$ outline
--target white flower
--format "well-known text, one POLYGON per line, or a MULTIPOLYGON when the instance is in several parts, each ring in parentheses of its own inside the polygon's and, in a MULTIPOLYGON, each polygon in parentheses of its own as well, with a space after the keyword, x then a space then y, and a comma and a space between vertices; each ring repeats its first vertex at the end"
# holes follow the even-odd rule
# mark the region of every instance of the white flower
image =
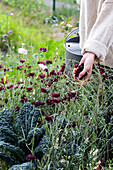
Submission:
POLYGON ((47 69, 47 66, 46 66, 42 64, 38 64, 40 68, 40 69, 44 70, 47 69))
POLYGON ((19 48, 18 51, 18 53, 23 54, 28 54, 28 51, 27 50, 23 48, 19 48))

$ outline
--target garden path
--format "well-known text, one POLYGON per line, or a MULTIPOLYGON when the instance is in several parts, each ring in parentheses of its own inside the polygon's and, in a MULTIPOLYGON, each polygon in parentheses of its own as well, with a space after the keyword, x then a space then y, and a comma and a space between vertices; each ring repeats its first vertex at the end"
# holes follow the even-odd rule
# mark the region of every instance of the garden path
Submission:
MULTIPOLYGON (((63 3, 65 2, 56 1, 56 8, 60 8, 64 7, 69 8, 77 8, 75 5, 71 4, 63 3)), ((53 0, 43 0, 44 4, 52 8, 53 6, 53 0)), ((39 1, 41 0, 36 0, 39 1)))

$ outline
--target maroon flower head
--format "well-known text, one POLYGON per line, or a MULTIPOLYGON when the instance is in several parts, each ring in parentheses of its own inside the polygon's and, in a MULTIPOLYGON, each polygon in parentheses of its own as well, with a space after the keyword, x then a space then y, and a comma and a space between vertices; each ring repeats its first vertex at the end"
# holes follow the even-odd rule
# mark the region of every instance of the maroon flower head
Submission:
POLYGON ((27 87, 26 90, 27 88, 27 92, 31 92, 33 88, 31 87, 27 87))
POLYGON ((31 154, 32 155, 27 155, 26 160, 29 162, 34 160, 35 158, 35 156, 31 154))
POLYGON ((7 105, 8 102, 8 99, 4 99, 4 101, 7 105))
POLYGON ((21 70, 22 68, 22 66, 17 66, 17 70, 21 70))
POLYGON ((24 63, 26 61, 24 60, 20 60, 21 63, 24 63))
POLYGON ((46 52, 48 50, 45 48, 40 48, 41 53, 42 52, 46 52))
POLYGON ((35 73, 33 72, 27 74, 28 77, 32 77, 35 76, 35 73))
POLYGON ((56 75, 55 69, 54 71, 53 69, 50 73, 50 75, 56 75))
POLYGON ((9 86, 7 86, 7 89, 9 89, 13 88, 14 85, 12 84, 9 86))
POLYGON ((31 68, 31 65, 26 65, 27 68, 31 68))
POLYGON ((73 127, 73 128, 77 126, 78 124, 78 122, 74 121, 72 123, 71 121, 69 127, 73 127))
POLYGON ((37 107, 45 104, 44 102, 36 101, 37 102, 32 102, 33 106, 34 104, 36 108, 37 107))
POLYGON ((61 101, 61 99, 59 98, 54 98, 51 100, 55 103, 60 103, 61 101))
POLYGON ((69 93, 67 93, 70 98, 72 98, 76 96, 76 92, 69 91, 69 93))
POLYGON ((53 122, 54 117, 52 116, 47 115, 45 118, 48 123, 51 122, 53 122))
POLYGON ((37 64, 41 64, 45 65, 45 63, 40 61, 38 61, 37 64))
POLYGON ((52 64, 52 61, 46 60, 46 64, 52 64))
POLYGON ((2 86, 0 87, 0 91, 4 90, 6 88, 2 86))
POLYGON ((14 110, 14 112, 18 112, 20 109, 19 105, 18 107, 17 105, 14 110))
POLYGON ((43 79, 44 77, 45 79, 45 74, 39 74, 39 77, 43 79))
POLYGON ((47 93, 47 89, 43 87, 41 87, 41 92, 46 93, 47 93))
POLYGON ((46 101, 47 105, 53 105, 53 103, 52 99, 47 99, 46 101))
POLYGON ((59 97, 60 95, 60 93, 54 93, 53 92, 52 97, 59 97))

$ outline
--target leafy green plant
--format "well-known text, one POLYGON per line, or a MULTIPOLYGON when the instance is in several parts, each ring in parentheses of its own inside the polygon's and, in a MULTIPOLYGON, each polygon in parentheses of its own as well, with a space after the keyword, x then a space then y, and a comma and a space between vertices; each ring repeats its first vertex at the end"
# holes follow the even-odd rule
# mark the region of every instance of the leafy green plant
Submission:
POLYGON ((10 165, 12 165, 24 162, 27 160, 28 161, 34 160, 34 157, 26 158, 29 154, 35 155, 36 158, 41 159, 43 155, 47 150, 49 142, 49 140, 45 135, 45 130, 43 125, 41 128, 36 127, 38 118, 39 120, 40 113, 39 109, 33 109, 33 105, 31 103, 27 102, 28 103, 25 103, 19 111, 19 112, 16 118, 15 117, 15 122, 13 126, 12 118, 13 120, 12 115, 8 110, 4 110, 0 112, 0 159, 4 160, 5 161, 10 165))

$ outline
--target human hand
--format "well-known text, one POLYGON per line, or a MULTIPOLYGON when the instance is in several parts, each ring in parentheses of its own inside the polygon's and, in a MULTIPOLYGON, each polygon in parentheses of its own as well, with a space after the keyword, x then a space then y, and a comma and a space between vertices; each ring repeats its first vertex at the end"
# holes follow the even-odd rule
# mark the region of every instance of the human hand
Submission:
MULTIPOLYGON (((87 73, 87 77, 86 75, 83 79, 83 82, 79 82, 78 85, 82 85, 86 84, 86 83, 91 75, 92 70, 94 62, 95 56, 95 54, 90 52, 86 52, 83 56, 80 62, 81 65, 83 63, 84 64, 84 68, 83 71, 81 71, 78 78, 79 78, 79 79, 87 73)), ((73 71, 73 76, 76 71, 76 67, 73 71)))

